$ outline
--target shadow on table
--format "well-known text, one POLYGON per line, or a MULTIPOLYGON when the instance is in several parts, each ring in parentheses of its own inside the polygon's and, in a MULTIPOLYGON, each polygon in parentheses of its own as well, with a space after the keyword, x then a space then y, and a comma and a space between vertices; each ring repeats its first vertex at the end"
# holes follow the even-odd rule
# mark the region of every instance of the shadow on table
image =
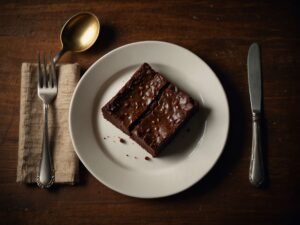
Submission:
MULTIPOLYGON (((227 96, 230 110, 230 124, 228 138, 223 152, 221 156, 216 164, 210 172, 199 182, 192 187, 187 190, 183 192, 169 197, 163 198, 164 199, 171 200, 169 199, 175 200, 193 198, 196 196, 204 194, 212 190, 221 183, 230 172, 235 167, 236 163, 241 157, 244 142, 245 126, 245 113, 242 105, 242 101, 236 89, 227 75, 216 65, 210 62, 211 67, 218 77, 223 86, 227 96)), ((249 174, 244 174, 247 176, 249 174)))
POLYGON ((101 23, 101 28, 100 33, 96 41, 92 47, 85 53, 87 54, 96 54, 109 48, 114 41, 115 41, 116 35, 116 28, 110 24, 103 23, 102 25, 101 23))
MULTIPOLYGON (((84 58, 89 58, 92 56, 99 55, 99 53, 102 53, 110 48, 114 42, 116 38, 116 28, 110 24, 109 24, 103 23, 105 24, 101 24, 101 28, 100 33, 96 41, 92 47, 88 50, 85 52, 83 52, 81 53, 84 58)), ((82 68, 81 73, 82 76, 87 69, 87 68, 82 68)))

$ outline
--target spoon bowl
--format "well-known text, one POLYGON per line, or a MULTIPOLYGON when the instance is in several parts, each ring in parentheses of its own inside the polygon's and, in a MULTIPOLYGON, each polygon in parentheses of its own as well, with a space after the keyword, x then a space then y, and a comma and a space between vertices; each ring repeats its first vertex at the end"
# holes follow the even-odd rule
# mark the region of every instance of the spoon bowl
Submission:
POLYGON ((100 31, 100 23, 98 19, 94 14, 87 12, 83 12, 75 15, 70 18, 64 25, 61 31, 60 39, 62 46, 61 50, 57 54, 54 58, 53 61, 55 64, 63 54, 68 51, 77 52, 82 52, 90 48, 96 41, 99 35, 100 31))

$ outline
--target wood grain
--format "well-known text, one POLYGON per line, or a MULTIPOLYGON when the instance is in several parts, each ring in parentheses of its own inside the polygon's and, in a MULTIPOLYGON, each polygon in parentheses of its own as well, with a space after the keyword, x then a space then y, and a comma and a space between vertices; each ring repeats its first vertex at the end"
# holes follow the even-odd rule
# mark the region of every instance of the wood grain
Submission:
POLYGON ((300 224, 299 211, 300 169, 299 165, 300 115, 299 101, 300 97, 300 20, 299 7, 296 1, 240 1, 236 0, 220 1, 101 1, 57 1, 22 0, 22 1, 0 2, 0 154, 0 224, 153 224, 157 225, 170 224, 174 225, 185 224, 300 224), (223 85, 228 96, 231 112, 231 121, 229 138, 223 154, 215 167, 203 180, 185 192, 167 198, 151 200, 136 199, 121 195, 107 188, 90 175, 82 165, 80 169, 81 183, 76 186, 58 186, 49 191, 41 190, 33 186, 16 184, 16 170, 18 137, 20 93, 20 71, 22 62, 36 62, 37 51, 56 53, 60 47, 59 38, 60 29, 66 19, 80 11, 92 11, 100 18, 102 25, 101 37, 92 49, 83 54, 68 54, 63 57, 62 62, 77 62, 81 64, 84 71, 97 59, 114 48, 132 42, 146 40, 159 40, 173 42, 189 49, 204 59, 216 73, 223 85), (257 189, 249 185, 248 175, 251 139, 251 118, 246 69, 246 58, 249 45, 254 41, 258 42, 262 49, 264 100, 264 110, 263 139, 268 175, 268 183, 263 189, 257 189))

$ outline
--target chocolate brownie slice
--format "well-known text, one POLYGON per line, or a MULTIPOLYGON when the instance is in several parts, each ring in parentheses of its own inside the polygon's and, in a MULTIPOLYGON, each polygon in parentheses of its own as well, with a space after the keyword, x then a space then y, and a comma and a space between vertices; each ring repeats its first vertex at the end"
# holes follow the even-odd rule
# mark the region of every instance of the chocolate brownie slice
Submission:
POLYGON ((131 133, 131 138, 134 140, 150 153, 153 156, 157 156, 163 147, 168 144, 171 139, 172 139, 179 129, 191 116, 198 108, 198 104, 187 94, 174 85, 170 84, 168 88, 165 89, 157 102, 153 104, 151 108, 143 118, 139 122, 134 128, 131 133))
POLYGON ((168 82, 164 77, 155 71, 145 62, 134 74, 131 78, 123 87, 102 109, 103 114, 105 118, 113 124, 124 132, 129 135, 132 128, 137 124, 139 120, 142 116, 148 109, 151 103, 158 97, 160 92, 167 86, 168 82))

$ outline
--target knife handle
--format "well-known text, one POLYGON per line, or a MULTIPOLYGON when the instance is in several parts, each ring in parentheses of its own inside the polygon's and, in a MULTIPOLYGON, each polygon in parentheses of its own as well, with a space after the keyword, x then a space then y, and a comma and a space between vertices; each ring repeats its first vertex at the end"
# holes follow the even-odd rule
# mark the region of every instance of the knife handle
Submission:
POLYGON ((252 112, 253 120, 253 124, 252 141, 251 158, 250 162, 249 179, 251 184, 257 187, 259 187, 263 183, 265 178, 264 171, 263 158, 262 154, 261 135, 260 118, 260 114, 256 112, 252 112))

